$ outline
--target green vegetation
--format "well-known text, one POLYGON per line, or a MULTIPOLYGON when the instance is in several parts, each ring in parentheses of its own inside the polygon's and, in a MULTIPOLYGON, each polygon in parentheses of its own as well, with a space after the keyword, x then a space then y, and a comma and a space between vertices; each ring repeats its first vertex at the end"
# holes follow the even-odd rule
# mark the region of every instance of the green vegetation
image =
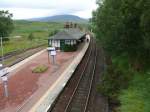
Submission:
POLYGON ((40 65, 38 66, 31 71, 34 73, 43 73, 48 70, 48 67, 44 65, 40 65))
MULTIPOLYGON (((13 29, 13 22, 11 18, 12 18, 12 14, 11 14, 7 11, 2 11, 4 10, 1 11, 0 9, 0 37, 4 37, 9 36, 10 32, 11 33, 13 29)), ((8 40, 7 38, 6 40, 8 40)))
POLYGON ((42 22, 38 22, 22 21, 14 21, 14 29, 12 33, 11 33, 9 37, 9 41, 5 42, 4 43, 4 54, 5 54, 9 53, 13 51, 17 51, 19 50, 21 51, 26 49, 31 48, 42 45, 47 45, 47 39, 49 38, 49 34, 52 32, 55 32, 62 28, 63 28, 63 23, 58 23, 42 22), (35 37, 31 39, 31 37, 29 40, 29 35, 35 37))
POLYGON ((104 48, 106 57, 107 65, 106 70, 103 76, 103 80, 102 84, 98 86, 99 91, 110 98, 110 103, 115 103, 118 107, 113 108, 115 112, 149 112, 150 110, 149 103, 150 105, 150 98, 149 94, 150 88, 149 84, 150 56, 150 4, 149 0, 102 0, 104 1, 98 0, 97 2, 99 6, 97 10, 93 14, 92 23, 92 27, 97 37, 100 41, 104 48))
POLYGON ((128 87, 129 79, 130 81, 132 74, 133 76, 132 72, 128 71, 129 70, 124 70, 117 65, 113 64, 115 65, 108 65, 107 67, 107 71, 105 71, 103 78, 103 83, 100 85, 98 85, 98 90, 102 92, 105 96, 109 96, 109 99, 112 100, 116 100, 118 96, 120 93, 121 89, 127 88, 128 87))
POLYGON ((32 41, 34 38, 34 37, 33 33, 30 33, 28 37, 28 39, 32 41))
POLYGON ((49 34, 49 38, 50 37, 54 35, 60 31, 58 30, 53 30, 55 31, 51 31, 49 34))
POLYGON ((77 50, 77 46, 73 45, 75 46, 67 45, 65 44, 63 47, 63 51, 68 52, 72 52, 77 50))
POLYGON ((21 51, 31 48, 41 45, 45 44, 47 41, 45 40, 40 40, 42 41, 38 40, 30 41, 28 39, 20 38, 21 39, 17 38, 19 39, 10 39, 9 41, 5 42, 4 43, 4 54, 5 54, 15 51, 21 51))
POLYGON ((54 32, 56 30, 60 30, 58 29, 63 28, 63 23, 47 22, 39 22, 23 21, 14 21, 15 27, 15 29, 11 35, 12 36, 18 36, 29 37, 27 36, 31 33, 34 33, 35 37, 39 39, 44 38, 42 37, 47 38, 49 34, 49 33, 54 32))
POLYGON ((150 74, 146 73, 141 73, 139 74, 135 74, 134 78, 133 79, 130 84, 129 88, 126 90, 122 91, 121 96, 120 94, 119 100, 121 101, 121 105, 123 105, 118 109, 122 112, 150 112, 150 106, 149 108, 150 102, 150 93, 149 95, 150 89, 150 74))

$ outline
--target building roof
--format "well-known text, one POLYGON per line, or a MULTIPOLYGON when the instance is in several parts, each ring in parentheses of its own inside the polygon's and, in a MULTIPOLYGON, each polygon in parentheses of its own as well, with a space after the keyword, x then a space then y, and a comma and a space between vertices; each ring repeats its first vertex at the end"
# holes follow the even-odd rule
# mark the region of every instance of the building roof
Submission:
POLYGON ((77 40, 83 37, 85 33, 80 31, 81 30, 77 29, 71 28, 73 29, 66 29, 59 32, 50 38, 50 39, 55 40, 55 39, 58 40, 64 39, 67 40, 67 39, 72 40, 77 40))

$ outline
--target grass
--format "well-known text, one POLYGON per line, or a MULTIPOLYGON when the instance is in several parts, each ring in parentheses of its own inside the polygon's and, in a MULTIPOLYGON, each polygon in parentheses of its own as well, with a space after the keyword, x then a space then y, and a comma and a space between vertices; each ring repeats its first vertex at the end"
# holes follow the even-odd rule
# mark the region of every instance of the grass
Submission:
POLYGON ((63 27, 63 24, 62 23, 48 22, 36 22, 22 21, 15 21, 15 28, 16 28, 12 34, 13 35, 20 35, 18 34, 26 36, 25 35, 27 34, 36 32, 37 33, 44 34, 44 36, 48 36, 49 32, 57 30, 63 27))
MULTIPOLYGON (((21 50, 22 50, 35 47, 41 45, 45 44, 46 45, 48 41, 47 40, 49 37, 48 36, 50 33, 63 28, 63 23, 44 22, 37 22, 21 21, 14 21, 14 25, 15 27, 14 31, 10 34, 10 38, 9 36, 10 41, 4 42, 4 55, 10 52, 21 50), (32 41, 28 39, 28 37, 30 33, 33 33, 34 37, 34 39, 32 41)), ((0 55, 1 57, 1 53, 0 55)))
POLYGON ((36 53, 36 52, 45 48, 47 46, 41 46, 40 48, 33 50, 29 50, 25 52, 22 52, 20 55, 20 52, 17 56, 17 54, 5 60, 4 61, 4 65, 6 66, 10 66, 16 62, 23 59, 27 58, 27 57, 32 55, 36 53))
POLYGON ((40 65, 38 66, 31 71, 34 73, 43 73, 48 70, 48 67, 44 65, 40 65))
POLYGON ((131 82, 129 88, 125 90, 121 93, 119 98, 121 102, 121 107, 118 109, 122 112, 150 112, 150 93, 149 95, 150 91, 150 78, 149 74, 143 73, 137 73, 139 74, 135 74, 134 78, 131 82))
POLYGON ((47 40, 36 40, 30 41, 26 39, 12 39, 9 41, 4 43, 4 54, 6 54, 13 51, 19 51, 17 50, 21 51, 26 49, 35 47, 41 45, 48 43, 47 42, 47 40))

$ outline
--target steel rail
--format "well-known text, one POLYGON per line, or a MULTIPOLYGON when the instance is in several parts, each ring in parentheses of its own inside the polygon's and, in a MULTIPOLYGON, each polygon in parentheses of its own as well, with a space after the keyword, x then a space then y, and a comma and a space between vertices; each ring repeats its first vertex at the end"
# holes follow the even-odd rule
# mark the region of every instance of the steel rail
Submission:
MULTIPOLYGON (((81 74, 81 76, 77 84, 76 88, 75 88, 73 93, 66 107, 64 112, 68 112, 69 106, 70 106, 73 100, 74 97, 75 97, 75 94, 76 94, 77 90, 81 82, 81 80, 83 78, 84 74, 86 72, 86 68, 87 68, 89 62, 89 60, 92 53, 89 54, 88 60, 87 59, 86 65, 83 70, 81 74)), ((93 76, 95 72, 95 66, 97 65, 95 63, 96 63, 96 55, 98 54, 96 53, 96 55, 95 55, 95 60, 94 60, 94 69, 93 69, 93 73, 92 73, 92 80, 90 81, 91 84, 90 84, 90 89, 89 92, 91 91, 91 88, 92 88, 92 82, 93 82, 93 78, 95 77, 93 76)), ((87 106, 88 105, 88 99, 89 99, 90 93, 88 93, 88 95, 86 100, 86 105, 85 106, 87 106)), ((91 42, 94 45, 91 47, 91 51, 90 52, 92 52, 93 49, 95 44, 94 43, 93 39, 91 39, 93 42, 91 42)), ((87 107, 84 108, 85 112, 87 107)), ((95 47, 96 50, 96 47, 95 47)), ((95 51, 96 52, 96 51, 95 51)))
MULTIPOLYGON (((88 66, 88 61, 89 61, 92 50, 92 46, 91 42, 92 44, 92 40, 91 38, 90 43, 86 52, 82 60, 78 66, 78 68, 83 65, 83 64, 85 60, 84 68, 83 66, 82 73, 84 69, 86 69, 87 64, 88 66)), ((59 106, 59 100, 58 102, 59 98, 61 98, 61 94, 64 94, 62 93, 61 93, 53 104, 53 106, 47 111, 49 112, 53 112, 54 111, 55 112, 55 109, 60 108, 56 106, 57 102, 59 106)), ((75 74, 73 75, 72 76, 68 82, 68 83, 65 88, 67 88, 67 86, 69 86, 72 82, 73 80, 77 80, 75 79, 79 76, 78 80, 79 79, 81 78, 81 74, 75 74), (72 80, 71 82, 69 81, 72 80)), ((74 88, 73 86, 73 92, 75 88, 78 82, 77 81, 74 88)), ((62 101, 64 99, 59 99, 62 101)), ((67 103, 68 104, 63 104, 65 105, 69 104, 67 103)), ((78 69, 77 70, 78 72, 78 69)), ((70 102, 70 99, 69 100, 70 102)))
POLYGON ((96 67, 97 61, 97 47, 96 49, 96 53, 95 60, 94 64, 95 62, 93 71, 92 75, 92 79, 91 79, 89 92, 87 98, 86 104, 85 105, 84 112, 88 111, 87 110, 87 109, 89 102, 90 96, 92 91, 92 87, 95 74, 96 67))

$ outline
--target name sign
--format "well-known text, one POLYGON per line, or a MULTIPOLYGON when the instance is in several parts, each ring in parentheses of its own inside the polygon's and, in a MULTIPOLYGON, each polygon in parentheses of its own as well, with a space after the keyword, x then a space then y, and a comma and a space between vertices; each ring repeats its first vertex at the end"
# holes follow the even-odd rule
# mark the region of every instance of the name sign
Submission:
POLYGON ((51 51, 50 54, 51 56, 55 56, 56 55, 56 51, 51 51))

